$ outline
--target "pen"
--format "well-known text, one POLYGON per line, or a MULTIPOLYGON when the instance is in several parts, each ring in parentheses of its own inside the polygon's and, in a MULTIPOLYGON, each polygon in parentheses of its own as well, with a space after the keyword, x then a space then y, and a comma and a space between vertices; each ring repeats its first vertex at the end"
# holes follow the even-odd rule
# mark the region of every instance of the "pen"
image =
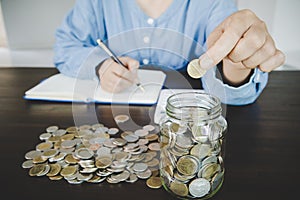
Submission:
MULTIPOLYGON (((97 39, 97 42, 100 47, 116 62, 122 66, 126 68, 127 68, 118 58, 103 42, 99 39, 97 39)), ((139 83, 136 83, 136 86, 140 88, 144 93, 145 91, 143 87, 142 87, 141 83, 137 82, 139 83)))

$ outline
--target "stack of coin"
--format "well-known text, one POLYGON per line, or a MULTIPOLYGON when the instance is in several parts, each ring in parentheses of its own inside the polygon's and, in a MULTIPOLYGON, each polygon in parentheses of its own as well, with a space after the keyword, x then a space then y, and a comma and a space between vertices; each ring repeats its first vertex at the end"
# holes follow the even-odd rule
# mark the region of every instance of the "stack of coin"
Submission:
MULTIPOLYGON (((36 145, 35 149, 28 151, 25 155, 26 160, 22 163, 22 167, 29 170, 29 176, 46 176, 51 180, 59 180, 63 179, 72 184, 80 184, 84 182, 91 183, 100 183, 106 180, 109 183, 114 184, 122 182, 126 182, 133 183, 140 179, 146 179, 147 185, 151 188, 160 188, 161 184, 158 171, 159 160, 158 159, 160 151, 158 140, 158 134, 159 128, 152 125, 147 125, 138 130, 121 132, 118 128, 109 128, 99 123, 99 124, 75 126, 69 127, 65 129, 55 125, 50 126, 46 128, 45 133, 40 134, 39 139, 42 141, 36 145)), ((127 120, 126 116, 121 116, 119 120, 123 123, 127 120)))
POLYGON ((161 154, 161 160, 160 171, 164 186, 175 195, 181 197, 194 199, 195 198, 207 198, 212 196, 218 191, 222 184, 224 176, 224 166, 221 148, 224 138, 224 130, 202 126, 195 127, 196 125, 189 127, 171 122, 173 123, 165 123, 161 128, 161 141, 162 145, 161 154))

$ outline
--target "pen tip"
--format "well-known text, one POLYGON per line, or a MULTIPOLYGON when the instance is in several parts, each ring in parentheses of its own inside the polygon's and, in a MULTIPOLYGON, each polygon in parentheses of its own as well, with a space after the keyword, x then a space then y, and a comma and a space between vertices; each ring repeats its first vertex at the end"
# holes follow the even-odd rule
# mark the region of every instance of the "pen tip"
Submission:
POLYGON ((145 90, 139 82, 137 85, 143 93, 144 91, 145 93, 145 90))

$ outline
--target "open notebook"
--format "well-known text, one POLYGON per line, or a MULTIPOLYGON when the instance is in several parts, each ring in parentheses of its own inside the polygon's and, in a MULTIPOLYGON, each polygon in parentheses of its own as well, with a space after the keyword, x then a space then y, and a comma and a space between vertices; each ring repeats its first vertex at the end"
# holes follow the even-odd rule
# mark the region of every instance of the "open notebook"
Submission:
POLYGON ((142 85, 146 92, 141 91, 138 87, 134 85, 122 92, 113 94, 107 92, 102 89, 97 80, 88 80, 78 79, 66 76, 62 74, 56 74, 42 81, 38 84, 32 88, 25 92, 24 98, 30 100, 64 101, 65 102, 84 102, 88 103, 93 102, 103 103, 124 104, 147 104, 149 105, 154 104, 157 102, 159 95, 164 83, 166 76, 164 72, 157 70, 152 70, 140 69, 138 72, 138 76, 142 85))

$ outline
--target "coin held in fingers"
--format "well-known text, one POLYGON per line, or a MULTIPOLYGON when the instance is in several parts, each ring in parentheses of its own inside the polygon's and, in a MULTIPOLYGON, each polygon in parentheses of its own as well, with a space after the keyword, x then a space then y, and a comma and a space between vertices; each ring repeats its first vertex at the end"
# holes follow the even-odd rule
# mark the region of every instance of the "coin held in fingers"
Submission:
POLYGON ((188 64, 187 71, 190 77, 195 78, 193 79, 198 79, 202 77, 206 72, 208 70, 201 68, 201 67, 199 63, 199 59, 195 59, 193 60, 188 64))

